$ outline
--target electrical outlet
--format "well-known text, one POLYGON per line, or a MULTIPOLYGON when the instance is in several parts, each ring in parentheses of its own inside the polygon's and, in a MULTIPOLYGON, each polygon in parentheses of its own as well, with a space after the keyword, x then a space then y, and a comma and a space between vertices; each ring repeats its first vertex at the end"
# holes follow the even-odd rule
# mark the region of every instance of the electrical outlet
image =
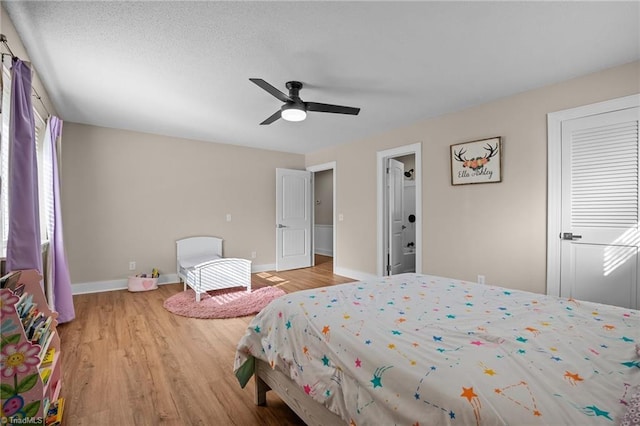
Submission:
POLYGON ((227 222, 231 222, 232 218, 231 219, 231 214, 227 213, 229 214, 226 214, 226 220, 227 222))
POLYGON ((484 285, 485 283, 485 276, 483 275, 478 275, 477 278, 477 283, 480 284, 484 285))
POLYGON ((338 221, 342 221, 344 220, 344 216, 343 214, 339 214, 338 217, 338 221))
POLYGON ((254 259, 258 256, 257 255, 256 251, 252 251, 251 254, 251 258, 254 259))
POLYGON ((129 269, 130 271, 134 271, 136 268, 136 262, 134 261, 130 261, 129 264, 129 269))

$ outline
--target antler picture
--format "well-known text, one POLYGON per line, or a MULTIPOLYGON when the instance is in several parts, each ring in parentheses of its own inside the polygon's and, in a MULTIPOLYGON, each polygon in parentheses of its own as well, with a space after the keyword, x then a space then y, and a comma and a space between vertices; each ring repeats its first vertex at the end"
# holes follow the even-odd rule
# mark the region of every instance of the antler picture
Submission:
POLYGON ((492 138, 451 145, 451 169, 452 185, 456 185, 476 183, 501 182, 501 163, 502 151, 501 136, 492 138))

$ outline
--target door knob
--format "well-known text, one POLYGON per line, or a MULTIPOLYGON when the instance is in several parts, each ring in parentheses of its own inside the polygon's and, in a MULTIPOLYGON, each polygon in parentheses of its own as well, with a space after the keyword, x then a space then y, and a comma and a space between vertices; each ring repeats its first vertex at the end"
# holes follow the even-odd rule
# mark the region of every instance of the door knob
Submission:
POLYGON ((280 224, 278 224, 277 227, 277 228, 281 229, 279 228, 287 228, 287 226, 280 224))
POLYGON ((576 235, 572 233, 568 232, 570 233, 562 233, 560 234, 560 238, 563 240, 577 240, 582 238, 582 236, 580 235, 576 235))

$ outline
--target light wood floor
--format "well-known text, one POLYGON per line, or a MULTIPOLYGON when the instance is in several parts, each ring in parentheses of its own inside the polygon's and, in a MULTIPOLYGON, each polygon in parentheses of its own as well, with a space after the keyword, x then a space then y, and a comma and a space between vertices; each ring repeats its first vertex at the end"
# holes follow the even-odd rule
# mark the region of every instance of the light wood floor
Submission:
MULTIPOLYGON (((131 293, 126 290, 74 296, 76 320, 59 326, 62 349, 63 386, 61 394, 65 399, 63 426, 92 425, 239 425, 303 425, 301 421, 273 392, 269 392, 267 408, 253 405, 254 380, 242 390, 233 374, 235 348, 252 317, 212 320, 186 318, 169 313, 162 306, 165 299, 182 290, 182 284, 167 284, 151 292, 131 293)), ((280 288, 288 292, 348 282, 352 280, 332 274, 332 258, 316 256, 316 267, 291 271, 268 273, 282 279, 280 288)), ((252 274, 252 284, 258 286, 267 283, 264 277, 252 274)))

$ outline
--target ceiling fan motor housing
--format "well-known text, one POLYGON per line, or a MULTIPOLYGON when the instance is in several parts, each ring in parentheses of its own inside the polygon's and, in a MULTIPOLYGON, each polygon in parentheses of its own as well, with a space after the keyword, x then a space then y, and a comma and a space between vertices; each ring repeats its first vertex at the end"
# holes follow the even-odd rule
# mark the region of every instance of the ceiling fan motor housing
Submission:
POLYGON ((302 90, 303 85, 301 82, 297 81, 290 81, 286 83, 286 86, 289 91, 289 97, 293 99, 294 100, 300 100, 299 96, 299 92, 301 88, 302 90))

